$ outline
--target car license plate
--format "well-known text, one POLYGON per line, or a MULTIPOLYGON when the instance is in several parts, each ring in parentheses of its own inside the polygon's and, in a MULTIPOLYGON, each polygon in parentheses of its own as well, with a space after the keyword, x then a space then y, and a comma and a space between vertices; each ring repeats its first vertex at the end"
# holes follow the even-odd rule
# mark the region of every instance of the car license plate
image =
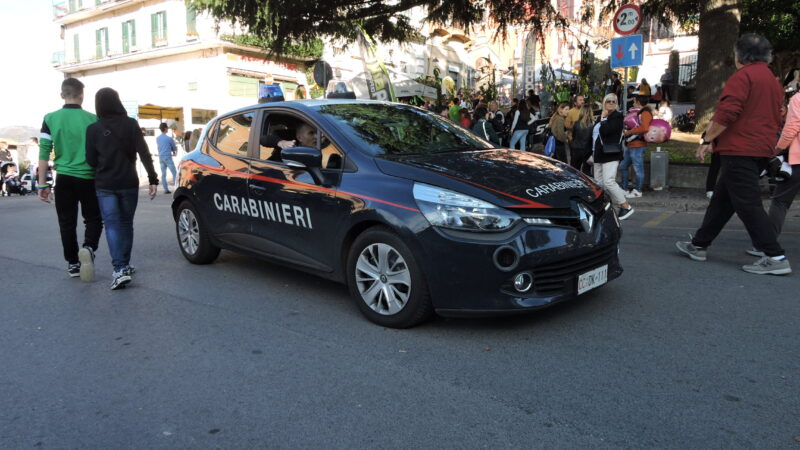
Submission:
POLYGON ((595 269, 578 276, 578 283, 577 294, 579 295, 585 292, 602 285, 607 282, 608 268, 608 264, 595 269))

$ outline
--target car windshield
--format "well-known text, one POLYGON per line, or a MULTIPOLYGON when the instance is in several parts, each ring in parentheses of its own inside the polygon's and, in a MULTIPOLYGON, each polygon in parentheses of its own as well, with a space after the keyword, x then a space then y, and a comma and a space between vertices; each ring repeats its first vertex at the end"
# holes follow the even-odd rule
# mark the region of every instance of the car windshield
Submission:
POLYGON ((374 103, 322 104, 317 110, 340 125, 340 129, 373 155, 395 155, 424 154, 480 150, 496 147, 491 143, 479 138, 464 128, 440 116, 412 106, 374 103))

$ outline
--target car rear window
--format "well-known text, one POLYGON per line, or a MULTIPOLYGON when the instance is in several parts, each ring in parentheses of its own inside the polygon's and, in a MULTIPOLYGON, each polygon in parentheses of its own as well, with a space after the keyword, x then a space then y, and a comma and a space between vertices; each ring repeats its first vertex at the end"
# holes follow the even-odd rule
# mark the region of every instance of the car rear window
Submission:
POLYGON ((413 154, 425 154, 456 151, 469 151, 494 148, 493 144, 479 138, 461 126, 430 112, 411 106, 374 103, 323 104, 317 107, 319 113, 336 122, 342 131, 373 155, 384 154, 394 155, 413 154))

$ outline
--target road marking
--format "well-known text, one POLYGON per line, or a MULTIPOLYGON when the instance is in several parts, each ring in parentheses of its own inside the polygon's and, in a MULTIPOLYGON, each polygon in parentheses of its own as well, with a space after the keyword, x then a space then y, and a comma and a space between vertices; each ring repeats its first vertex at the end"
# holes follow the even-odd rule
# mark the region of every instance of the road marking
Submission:
POLYGON ((672 212, 664 212, 657 217, 647 222, 642 226, 645 228, 655 228, 663 222, 670 217, 676 213, 672 212))

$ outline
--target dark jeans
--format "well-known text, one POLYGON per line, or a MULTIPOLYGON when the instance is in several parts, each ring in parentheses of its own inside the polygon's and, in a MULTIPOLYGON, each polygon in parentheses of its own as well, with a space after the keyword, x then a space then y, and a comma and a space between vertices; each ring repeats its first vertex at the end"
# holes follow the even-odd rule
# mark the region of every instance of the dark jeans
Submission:
POLYGON ((759 176, 766 164, 767 158, 720 155, 721 173, 708 207, 702 225, 692 240, 692 244, 699 247, 707 247, 716 238, 735 212, 744 224, 755 248, 761 250, 768 256, 779 256, 785 254, 777 241, 777 233, 762 204, 759 186, 759 176))
POLYGON ((782 182, 778 182, 773 193, 768 215, 777 234, 780 234, 784 223, 787 212, 796 196, 800 190, 800 164, 792 165, 792 175, 789 179, 782 182))
POLYGON ((96 195, 94 181, 62 174, 56 174, 56 184, 54 190, 56 211, 58 218, 64 257, 69 264, 79 263, 78 252, 77 227, 78 205, 84 220, 85 232, 83 246, 87 246, 96 251, 103 226, 96 195))
POLYGON ((112 264, 115 271, 121 270, 129 265, 133 240, 133 221, 138 202, 138 188, 113 190, 97 189, 96 193, 106 230, 106 237, 112 259, 112 264))
POLYGON ((587 150, 587 147, 570 147, 570 165, 574 168, 588 175, 591 174, 591 166, 586 162, 591 155, 591 151, 587 150))
POLYGON ((632 164, 633 166, 636 177, 636 190, 642 193, 645 174, 644 171, 644 155, 647 148, 646 146, 642 147, 630 147, 625 150, 624 157, 620 164, 619 169, 621 170, 622 180, 622 190, 629 191, 629 168, 632 164))
POLYGON ((556 141, 555 151, 552 157, 564 163, 568 163, 567 157, 567 153, 566 144, 560 141, 556 141))
POLYGON ((720 169, 720 155, 717 153, 712 153, 710 166, 707 174, 706 183, 706 191, 713 191, 717 181, 718 176, 720 169))

